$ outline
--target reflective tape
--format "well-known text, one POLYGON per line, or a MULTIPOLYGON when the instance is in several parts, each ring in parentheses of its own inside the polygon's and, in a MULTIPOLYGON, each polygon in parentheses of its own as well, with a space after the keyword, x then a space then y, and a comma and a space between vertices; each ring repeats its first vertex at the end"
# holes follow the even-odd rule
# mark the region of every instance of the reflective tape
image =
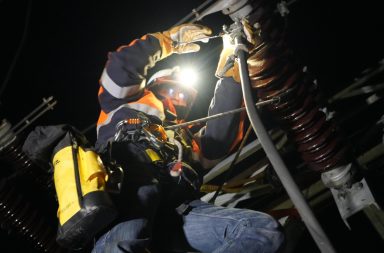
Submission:
POLYGON ((115 83, 109 76, 106 70, 107 69, 104 69, 101 78, 101 83, 105 90, 107 90, 110 94, 116 98, 120 99, 128 97, 133 95, 137 93, 138 92, 140 88, 140 84, 132 85, 133 86, 122 87, 115 83))

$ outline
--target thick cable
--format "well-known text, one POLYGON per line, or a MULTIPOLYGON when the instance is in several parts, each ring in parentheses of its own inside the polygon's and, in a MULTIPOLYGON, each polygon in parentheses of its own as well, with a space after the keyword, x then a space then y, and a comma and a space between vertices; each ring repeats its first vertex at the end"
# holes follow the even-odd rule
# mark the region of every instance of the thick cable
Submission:
MULTIPOLYGON (((315 242, 321 251, 323 253, 331 253, 336 252, 321 226, 317 220, 301 192, 292 177, 278 152, 266 130, 254 105, 250 81, 249 77, 246 52, 243 50, 237 50, 238 61, 240 73, 241 83, 245 104, 246 110, 252 126, 264 150, 281 182, 298 211, 315 242)), ((237 36, 235 39, 236 45, 241 45, 241 36, 237 36)))
MULTIPOLYGON (((240 107, 242 108, 239 108, 224 112, 212 115, 198 119, 182 123, 175 125, 166 126, 165 128, 166 130, 170 130, 179 128, 192 125, 211 120, 230 114, 237 113, 241 112, 245 110, 245 107, 240 107)), ((258 106, 262 106, 273 103, 277 103, 280 101, 280 97, 276 97, 276 98, 271 99, 258 102, 254 105, 258 106)))
POLYGON ((177 22, 174 26, 175 26, 188 22, 194 22, 196 20, 196 15, 197 17, 199 14, 198 12, 202 9, 206 7, 208 5, 215 1, 216 0, 207 0, 199 6, 195 9, 194 9, 186 16, 177 22), (195 17, 195 18, 194 18, 191 20, 192 17, 195 17))

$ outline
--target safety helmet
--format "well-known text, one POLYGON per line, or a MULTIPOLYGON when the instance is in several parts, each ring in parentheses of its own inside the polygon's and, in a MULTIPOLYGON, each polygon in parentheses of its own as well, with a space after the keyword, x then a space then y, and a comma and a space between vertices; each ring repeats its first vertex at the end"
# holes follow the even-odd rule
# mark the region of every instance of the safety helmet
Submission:
POLYGON ((147 89, 151 91, 162 101, 165 108, 166 112, 173 114, 178 119, 176 120, 182 121, 186 119, 195 101, 197 94, 197 90, 190 85, 184 80, 183 81, 180 75, 181 73, 179 65, 175 67, 167 69, 160 70, 150 77, 147 83, 147 89))

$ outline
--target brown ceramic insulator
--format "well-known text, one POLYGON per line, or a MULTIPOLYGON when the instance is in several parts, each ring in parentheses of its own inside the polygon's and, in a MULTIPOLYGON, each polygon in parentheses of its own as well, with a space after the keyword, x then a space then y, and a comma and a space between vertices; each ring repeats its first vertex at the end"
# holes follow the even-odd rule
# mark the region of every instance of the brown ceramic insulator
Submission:
POLYGON ((48 172, 39 167, 35 166, 25 153, 22 150, 22 142, 17 135, 11 142, 6 145, 1 147, 0 152, 0 161, 4 162, 8 165, 13 168, 12 172, 16 172, 19 176, 22 175, 29 178, 34 182, 36 186, 45 191, 48 191, 48 194, 53 194, 53 182, 51 177, 48 172))
POLYGON ((284 40, 285 30, 280 24, 278 18, 271 9, 268 2, 262 0, 257 3, 253 13, 250 16, 250 20, 260 28, 256 40, 259 44, 249 51, 248 63, 249 74, 252 87, 256 90, 257 96, 262 100, 270 99, 280 95, 280 102, 266 107, 273 116, 287 128, 289 135, 297 146, 297 149, 303 159, 311 169, 318 171, 325 171, 345 163, 347 149, 343 144, 336 131, 333 123, 326 119, 325 113, 321 111, 313 91, 314 83, 309 77, 307 73, 302 71, 303 68, 297 62, 292 52, 288 48, 284 40))
POLYGON ((33 164, 32 163, 29 159, 21 150, 21 143, 18 137, 16 137, 13 141, 9 143, 5 146, 1 148, 0 156, 0 160, 4 161, 8 163, 14 167, 14 169, 19 170, 25 169, 31 166, 33 164))
POLYGON ((7 183, 5 179, 0 179, 0 222, 1 228, 11 233, 15 233, 19 235, 27 241, 37 250, 44 252, 55 252, 53 253, 63 252, 63 249, 58 246, 55 241, 55 232, 45 221, 37 209, 18 192, 17 192, 15 187, 7 183))

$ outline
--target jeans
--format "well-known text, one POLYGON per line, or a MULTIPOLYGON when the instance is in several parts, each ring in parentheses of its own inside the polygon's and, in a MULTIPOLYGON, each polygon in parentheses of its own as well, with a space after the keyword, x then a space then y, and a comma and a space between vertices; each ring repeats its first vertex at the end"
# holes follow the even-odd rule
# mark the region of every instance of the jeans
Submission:
MULTIPOLYGON (((177 203, 184 198, 175 197, 174 193, 182 190, 169 183, 163 184, 164 180, 157 180, 158 176, 154 175, 153 171, 148 167, 133 166, 132 163, 126 163, 128 169, 123 186, 122 193, 115 202, 124 204, 118 209, 121 215, 119 222, 97 240, 91 253, 141 253, 150 251, 155 253, 162 252, 181 252, 196 251, 210 253, 265 253, 276 252, 282 244, 284 237, 279 224, 274 218, 264 213, 251 210, 216 206, 202 201, 198 198, 188 203, 187 208, 184 212, 176 212, 175 208, 179 204, 173 205, 175 198, 177 203)), ((128 158, 124 145, 121 150, 123 158, 128 158)), ((129 161, 134 158, 130 157, 129 161)))
MULTIPOLYGON (((261 252, 265 253, 277 251, 282 243, 284 238, 279 226, 275 219, 266 214, 259 212, 245 209, 229 208, 212 205, 199 200, 195 200, 190 203, 190 210, 181 216, 182 222, 179 227, 174 227, 178 224, 173 221, 168 222, 173 217, 160 217, 160 222, 163 226, 157 226, 154 230, 154 240, 160 247, 167 252, 184 252, 193 250, 195 251, 211 253, 254 253, 261 252), (184 239, 180 240, 181 235, 184 239)), ((97 253, 105 252, 114 253, 131 252, 119 249, 116 244, 118 240, 125 241, 134 240, 133 244, 143 242, 135 239, 135 228, 141 228, 141 224, 136 220, 120 223, 98 240, 92 252, 97 253)))

